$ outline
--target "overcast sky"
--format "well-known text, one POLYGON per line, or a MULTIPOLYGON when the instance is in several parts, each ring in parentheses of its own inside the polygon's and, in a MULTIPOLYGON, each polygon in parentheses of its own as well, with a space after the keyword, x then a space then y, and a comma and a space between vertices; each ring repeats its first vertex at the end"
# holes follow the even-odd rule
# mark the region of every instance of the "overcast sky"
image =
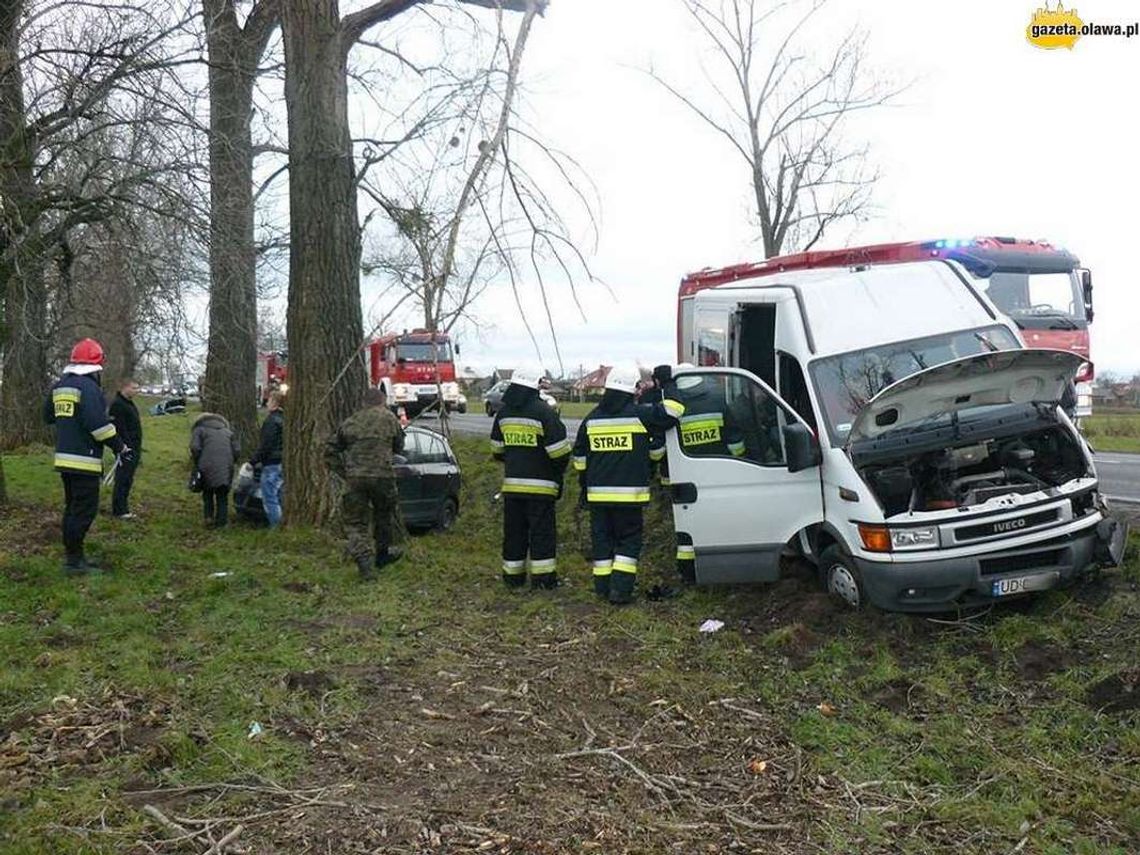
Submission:
MULTIPOLYGON (((823 245, 985 234, 1046 238, 1075 252, 1095 273, 1097 316, 1091 336, 1097 366, 1124 372, 1140 369, 1140 290, 1134 270, 1140 174, 1136 82, 1140 77, 1140 39, 1083 38, 1072 51, 1043 51, 1028 44, 1023 33, 1036 2, 965 0, 939 7, 911 0, 833 1, 834 10, 808 37, 824 48, 855 22, 869 31, 871 60, 889 78, 914 81, 898 102, 852 125, 850 134, 866 138, 883 177, 874 194, 878 213, 869 223, 825 237, 823 245)), ((583 321, 564 290, 555 295, 558 334, 566 370, 628 358, 650 363, 674 359, 675 296, 679 278, 689 270, 760 258, 750 213, 747 170, 732 150, 641 71, 652 65, 666 77, 700 88, 696 62, 703 47, 675 0, 553 0, 546 17, 537 24, 526 58, 526 114, 545 136, 579 160, 596 184, 601 201, 601 240, 590 263, 611 290, 582 282, 583 321)), ((539 362, 509 295, 501 290, 478 306, 483 330, 463 330, 463 361, 483 368, 539 362)), ((1084 0, 1077 9, 1085 21, 1138 21, 1140 9, 1133 0, 1084 0)), ((539 331, 545 366, 557 371, 550 334, 539 331)), ((528 314, 541 324, 537 299, 529 300, 528 314)))
MULTIPOLYGON (((1082 38, 1073 50, 1039 50, 1025 40, 1025 29, 1038 0, 962 0, 941 6, 909 0, 834 0, 806 36, 805 46, 824 52, 854 25, 868 31, 870 62, 886 80, 911 83, 894 105, 862 115, 848 126, 849 138, 869 142, 871 161, 883 175, 874 192, 875 213, 867 223, 830 232, 817 248, 885 241, 998 234, 1047 239, 1074 252, 1094 273, 1097 315, 1092 331, 1092 356, 1098 367, 1129 375, 1140 369, 1140 283, 1135 272, 1140 186, 1140 109, 1134 87, 1140 78, 1140 39, 1082 38)), ((550 290, 564 371, 629 359, 648 364, 675 360, 676 291, 687 271, 760 259, 746 166, 726 143, 644 73, 651 67, 683 89, 708 92, 700 69, 713 61, 678 0, 552 0, 546 16, 536 23, 525 60, 523 114, 544 139, 576 158, 591 178, 599 196, 600 237, 588 261, 602 283, 577 282, 584 319, 563 285, 550 290)), ((534 282, 523 283, 526 313, 538 333, 541 358, 531 343, 506 283, 484 296, 475 309, 481 325, 459 329, 463 363, 487 372, 493 367, 542 366, 557 373, 560 368, 534 282)), ((1083 20, 1107 23, 1140 20, 1136 0, 1082 0, 1077 9, 1083 20)), ((365 310, 384 314, 375 280, 363 282, 365 310)), ((283 182, 266 199, 285 216, 287 193, 283 182)), ((369 126, 368 106, 356 98, 354 126, 369 126)), ((416 26, 409 12, 387 39, 416 26)), ((397 326, 416 326, 416 316, 399 317, 397 326)), ((343 12, 361 4, 342 0, 343 12)), ((385 42, 384 27, 372 35, 385 42)))

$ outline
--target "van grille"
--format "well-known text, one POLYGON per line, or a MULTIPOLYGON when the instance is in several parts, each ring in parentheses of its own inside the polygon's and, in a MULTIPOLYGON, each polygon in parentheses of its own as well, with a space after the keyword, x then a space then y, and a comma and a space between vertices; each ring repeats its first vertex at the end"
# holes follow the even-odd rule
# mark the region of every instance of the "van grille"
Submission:
POLYGON ((981 575, 986 576, 1022 571, 1028 571, 1057 566, 1063 560, 1066 550, 1062 549, 1056 549, 996 558, 984 559, 979 561, 981 575))
POLYGON ((1019 517, 1008 518, 955 529, 955 540, 959 542, 995 536, 1005 534, 1016 534, 1056 520, 1061 512, 1056 508, 1029 514, 1019 517))

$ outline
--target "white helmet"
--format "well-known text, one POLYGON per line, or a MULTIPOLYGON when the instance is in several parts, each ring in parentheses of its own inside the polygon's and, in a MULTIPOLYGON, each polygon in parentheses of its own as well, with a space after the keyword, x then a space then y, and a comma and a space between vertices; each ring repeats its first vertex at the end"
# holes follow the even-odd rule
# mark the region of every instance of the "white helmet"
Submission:
POLYGON ((606 379, 605 390, 614 390, 631 394, 636 394, 638 384, 641 379, 641 370, 634 365, 618 365, 611 368, 606 379))
MULTIPOLYGON (((680 390, 692 389, 700 385, 702 381, 702 377, 698 375, 692 375, 675 378, 676 387, 680 390)), ((684 370, 692 369, 696 367, 692 363, 682 362, 675 366, 674 373, 684 370)))
POLYGON ((515 385, 531 389, 538 390, 540 385, 540 372, 530 369, 516 369, 513 373, 509 381, 510 385, 515 385))

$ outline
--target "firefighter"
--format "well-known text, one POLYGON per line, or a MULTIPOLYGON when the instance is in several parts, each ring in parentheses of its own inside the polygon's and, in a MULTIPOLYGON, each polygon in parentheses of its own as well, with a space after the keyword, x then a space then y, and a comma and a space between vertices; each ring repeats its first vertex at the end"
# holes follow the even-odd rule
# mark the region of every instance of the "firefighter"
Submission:
POLYGON ((502 577, 506 587, 517 588, 525 585, 529 559, 531 587, 537 589, 557 588, 555 503, 560 497, 571 448, 564 425, 558 416, 539 396, 540 379, 537 373, 518 369, 512 377, 492 426, 491 440, 492 454, 505 465, 502 490, 504 514, 502 557, 502 577))
POLYGON ((326 444, 326 461, 330 469, 346 480, 346 489, 342 499, 342 512, 349 552, 357 565, 361 580, 370 581, 376 578, 376 571, 402 558, 401 550, 391 547, 394 521, 401 522, 398 513, 399 497, 392 455, 404 451, 405 433, 395 415, 388 409, 386 393, 382 387, 365 391, 364 408, 344 420, 326 444))
POLYGON ((685 415, 680 419, 679 440, 683 453, 693 457, 724 456, 741 457, 745 455, 746 447, 743 434, 727 404, 724 393, 713 377, 697 375, 682 375, 676 379, 676 392, 678 399, 685 407, 685 415))
MULTIPOLYGON (((633 366, 612 368, 607 376, 603 399, 580 425, 574 448, 574 467, 580 474, 591 516, 594 593, 616 605, 632 603, 642 543, 644 505, 650 501, 651 434, 664 432, 684 414, 684 407, 674 399, 667 385, 661 401, 639 404, 635 401, 641 385, 640 370, 633 366)), ((668 384, 670 377, 669 366, 662 366, 654 371, 656 381, 651 386, 668 384)))
POLYGON ((105 359, 103 349, 97 341, 87 338, 78 342, 71 351, 69 363, 45 400, 43 411, 45 420, 56 427, 54 467, 60 474, 64 491, 65 503, 62 520, 62 538, 65 551, 64 574, 80 575, 100 572, 100 568, 84 556, 85 537, 98 512, 104 446, 109 446, 117 455, 116 464, 133 465, 134 451, 124 444, 107 414, 107 406, 101 387, 101 373, 105 359))

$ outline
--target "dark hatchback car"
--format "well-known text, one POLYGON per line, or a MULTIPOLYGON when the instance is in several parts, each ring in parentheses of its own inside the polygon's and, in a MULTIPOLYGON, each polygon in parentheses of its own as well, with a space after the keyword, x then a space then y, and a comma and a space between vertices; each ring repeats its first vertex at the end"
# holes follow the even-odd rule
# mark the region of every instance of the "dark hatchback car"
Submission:
MULTIPOLYGON (((406 431, 404 454, 394 456, 402 516, 410 529, 450 529, 458 516, 461 481, 460 467, 450 445, 442 435, 420 427, 409 427, 406 431)), ((257 522, 266 522, 259 479, 255 476, 238 474, 234 488, 234 507, 239 515, 257 522)))

